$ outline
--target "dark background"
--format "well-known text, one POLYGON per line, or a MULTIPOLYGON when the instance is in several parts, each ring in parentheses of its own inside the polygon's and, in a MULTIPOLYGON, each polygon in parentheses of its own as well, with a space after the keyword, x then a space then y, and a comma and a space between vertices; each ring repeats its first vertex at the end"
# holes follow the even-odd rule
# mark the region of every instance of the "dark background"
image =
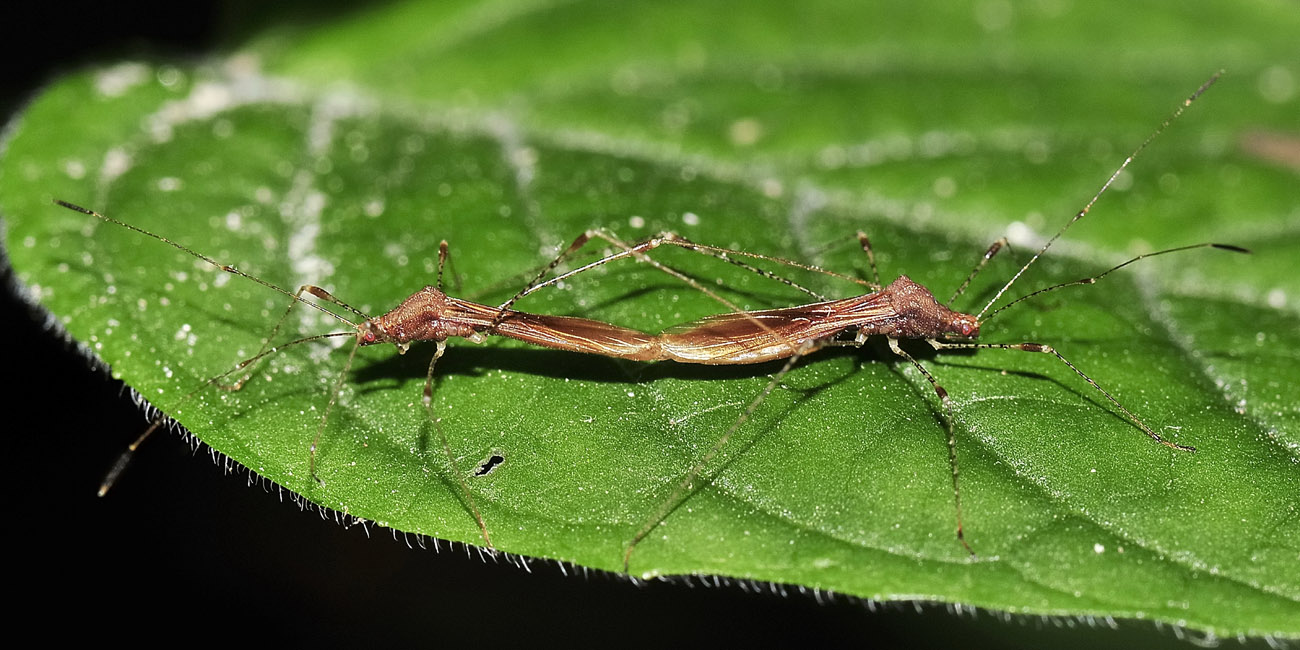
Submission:
MULTIPOLYGON (((8 612, 12 628, 37 627, 46 638, 187 641, 181 630, 241 645, 281 642, 322 647, 383 642, 496 644, 502 641, 632 646, 773 644, 980 647, 1091 647, 1099 644, 1186 647, 1173 630, 1133 622, 1118 632, 1071 619, 1010 618, 935 605, 882 605, 840 597, 821 605, 810 596, 761 593, 736 585, 706 588, 701 581, 636 584, 618 576, 564 572, 554 563, 532 562, 530 571, 440 543, 440 551, 410 547, 387 530, 345 528, 317 512, 301 510, 275 488, 249 484, 247 473, 229 472, 173 435, 158 436, 145 447, 110 497, 98 500, 94 490, 114 458, 147 424, 124 387, 42 326, 42 317, 13 295, 6 263, 0 334, 9 344, 5 396, 8 448, 9 537, 17 540, 5 589, 22 603, 8 612)), ((45 13, 6 23, 10 34, 32 36, 31 44, 5 38, 6 70, 0 90, 0 114, 8 123, 43 84, 81 66, 130 58, 185 59, 213 53, 269 20, 293 20, 294 10, 250 3, 155 3, 67 3, 29 10, 45 13)), ((324 11, 344 11, 337 1, 324 11)))

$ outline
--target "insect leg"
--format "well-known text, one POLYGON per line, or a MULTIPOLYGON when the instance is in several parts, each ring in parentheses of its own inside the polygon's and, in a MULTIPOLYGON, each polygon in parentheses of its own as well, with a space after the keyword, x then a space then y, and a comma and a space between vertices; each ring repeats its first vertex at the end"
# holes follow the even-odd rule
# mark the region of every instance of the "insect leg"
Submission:
POLYGON ((329 401, 322 416, 318 430, 309 448, 309 472, 312 478, 318 482, 321 486, 325 485, 324 481, 318 477, 315 470, 317 450, 328 420, 329 415, 339 396, 344 381, 360 346, 360 341, 354 344, 345 364, 332 388, 329 401))
MULTIPOLYGON (((650 251, 663 245, 671 245, 714 257, 766 278, 775 280, 811 296, 819 301, 826 300, 824 296, 777 274, 736 259, 740 257, 762 260, 832 277, 878 290, 881 286, 854 277, 788 259, 696 243, 672 232, 664 232, 634 245, 623 242, 606 230, 592 230, 583 234, 560 257, 566 257, 593 239, 601 239, 621 249, 596 261, 543 281, 542 279, 560 264, 558 260, 538 274, 534 282, 524 289, 516 299, 613 260, 626 257, 633 257, 666 272, 693 287, 699 289, 698 283, 680 273, 645 256, 650 251)), ((735 306, 723 301, 724 305, 736 312, 735 306)))
POLYGON ((633 245, 629 245, 607 231, 595 230, 588 233, 624 250, 605 259, 613 259, 616 255, 633 256, 637 261, 645 263, 679 280, 716 301, 734 312, 744 312, 740 307, 679 270, 661 263, 647 256, 646 253, 662 245, 673 245, 717 258, 768 278, 776 280, 820 299, 824 299, 814 292, 778 275, 731 258, 727 255, 738 252, 696 244, 670 232, 665 232, 643 242, 633 245))
MULTIPOLYGON (((451 263, 451 259, 448 251, 449 246, 447 240, 442 240, 439 245, 439 257, 437 271, 437 289, 443 290, 444 267, 450 267, 451 263)), ((453 271, 450 272, 455 291, 460 292, 460 282, 458 277, 453 271)))
POLYGON ((949 307, 968 287, 973 280, 984 268, 993 257, 1004 247, 1010 249, 1007 237, 1001 237, 991 245, 963 282, 959 286, 952 296, 944 305, 949 307))
POLYGON ((1106 397, 1113 405, 1119 409, 1148 436, 1158 443, 1175 450, 1193 452, 1195 447, 1177 444, 1164 439, 1124 406, 1114 397, 1080 369, 1049 345, 1034 343, 999 344, 987 343, 951 343, 929 339, 928 343, 937 350, 1001 349, 1043 353, 1053 355, 1106 397))
MULTIPOLYGON (((664 232, 649 241, 656 241, 655 247, 665 244, 676 246, 696 253, 713 257, 765 278, 779 282, 808 295, 819 301, 827 300, 824 296, 785 277, 745 262, 735 257, 745 257, 764 260, 810 271, 819 272, 837 277, 844 277, 839 274, 798 262, 775 257, 707 245, 699 244, 675 233, 664 232)), ((612 243, 625 246, 617 242, 612 243)))
POLYGON ((944 411, 947 434, 947 441, 952 478, 957 525, 957 539, 973 558, 976 554, 964 538, 963 518, 959 487, 959 470, 956 452, 956 442, 954 428, 954 418, 948 393, 937 381, 930 372, 913 357, 901 348, 897 339, 891 337, 887 339, 891 351, 896 355, 905 359, 921 372, 931 384, 941 401, 944 411))
MULTIPOLYGON (((733 312, 745 313, 741 307, 684 273, 647 256, 646 252, 665 244, 676 244, 679 238, 672 233, 663 233, 659 236, 634 245, 627 244, 608 232, 601 230, 589 230, 580 236, 562 253, 542 270, 531 283, 500 307, 489 328, 491 332, 507 317, 514 302, 528 294, 559 282, 565 279, 620 258, 631 257, 671 276, 725 306, 733 312), (541 280, 553 270, 567 257, 592 240, 599 238, 621 249, 598 260, 544 281, 541 280)), ((755 321, 763 329, 768 329, 765 324, 755 321)), ((788 285, 799 286, 782 278, 788 285)), ((769 273, 760 269, 752 269, 760 273, 769 273)), ((747 265, 740 263, 743 267, 752 268, 747 265)))
POLYGON ((740 416, 686 474, 670 495, 638 531, 627 545, 623 560, 624 574, 629 571, 630 559, 637 545, 682 504, 694 489, 696 482, 704 470, 717 456, 738 430, 749 421, 757 410, 799 360, 820 347, 818 342, 806 341, 800 347, 772 377, 766 386, 747 406, 740 416))
POLYGON ((102 497, 106 495, 129 464, 138 448, 149 438, 154 431, 168 420, 160 413, 155 416, 147 429, 120 454, 103 479, 96 495, 102 497))
MULTIPOLYGON (((441 419, 436 416, 433 409, 432 400, 436 364, 446 351, 446 341, 436 341, 436 350, 430 362, 424 387, 422 400, 430 421, 435 429, 442 448, 466 502, 465 504, 471 511, 479 527, 486 546, 491 550, 493 547, 485 521, 478 508, 475 500, 456 461, 441 424, 441 419)), ((445 259, 445 241, 441 251, 440 260, 445 259)))
POLYGON ((786 284, 820 300, 825 300, 820 295, 792 282, 785 278, 736 260, 733 256, 746 257, 752 259, 760 260, 832 277, 876 290, 881 288, 878 281, 874 284, 856 277, 822 268, 818 266, 780 257, 701 244, 672 233, 666 233, 672 235, 669 241, 663 242, 715 257, 732 264, 786 284))
POLYGON ((323 289, 314 285, 303 285, 292 295, 292 299, 270 333, 265 339, 261 348, 257 354, 243 361, 238 365, 237 369, 250 368, 241 378, 231 384, 215 383, 218 388, 229 391, 239 391, 251 377, 253 373, 251 367, 258 361, 267 356, 269 351, 273 349, 271 345, 294 307, 300 303, 312 304, 302 298, 304 292, 336 304, 360 314, 361 313, 339 300, 323 289))
MULTIPOLYGON (((364 317, 364 313, 351 307, 324 289, 315 285, 306 284, 300 287, 293 295, 292 300, 264 342, 258 354, 238 364, 236 370, 248 369, 241 378, 232 384, 223 384, 218 381, 211 381, 219 388, 230 391, 240 390, 253 375, 252 366, 275 351, 287 346, 271 347, 272 343, 295 306, 301 303, 312 305, 301 296, 304 292, 331 303, 338 305, 364 317)), ((328 402, 315 435, 309 448, 309 474, 319 484, 324 486, 324 482, 316 473, 316 456, 330 412, 337 401, 343 383, 352 364, 360 343, 354 345, 345 365, 334 385, 328 402)), ((304 341, 299 340, 290 344, 296 344, 304 341)))
POLYGON ((648 257, 647 253, 665 244, 674 245, 718 258, 768 278, 774 279, 822 300, 824 297, 785 278, 729 257, 728 253, 756 257, 750 254, 696 244, 670 232, 664 232, 634 245, 626 243, 608 231, 601 229, 593 229, 585 232, 538 273, 536 277, 513 297, 500 306, 502 313, 497 318, 504 318, 506 310, 510 309, 514 303, 525 296, 584 272, 618 259, 631 257, 671 276, 708 296, 734 312, 741 312, 741 308, 682 272, 648 257), (614 246, 619 250, 587 264, 546 279, 562 262, 596 238, 614 246))
MULTIPOLYGON (((261 359, 296 345, 344 336, 350 337, 354 336, 354 332, 336 332, 302 338, 265 350, 260 354, 240 362, 232 369, 208 379, 195 389, 183 396, 177 406, 183 404, 209 386, 225 387, 219 382, 261 359)), ((135 452, 158 428, 170 420, 170 417, 160 411, 156 411, 147 429, 121 453, 101 482, 97 495, 102 497, 107 494, 130 463, 135 452)))
POLYGON ((877 266, 872 247, 866 234, 862 231, 857 231, 857 237, 863 252, 867 255, 875 286, 877 290, 883 286, 879 275, 877 266))

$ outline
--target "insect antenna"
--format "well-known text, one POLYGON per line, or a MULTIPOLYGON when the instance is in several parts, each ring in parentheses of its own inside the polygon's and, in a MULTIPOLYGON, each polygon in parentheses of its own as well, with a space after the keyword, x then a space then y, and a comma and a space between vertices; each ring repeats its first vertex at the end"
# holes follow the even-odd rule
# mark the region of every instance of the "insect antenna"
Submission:
POLYGON ((1148 147, 1150 143, 1160 135, 1201 95, 1220 78, 1224 71, 1220 70, 1213 75, 1177 107, 1173 113, 1133 151, 1111 175, 1090 200, 1023 265, 976 315, 977 319, 981 318, 1023 274, 1026 270, 1046 252, 1056 240, 1060 238, 1072 225, 1087 215, 1097 201, 1111 186, 1132 161, 1148 147))
MULTIPOLYGON (((357 324, 310 301, 304 300, 297 294, 272 283, 242 271, 234 266, 221 263, 210 257, 172 240, 139 227, 104 215, 90 209, 58 199, 53 199, 54 204, 84 214, 98 218, 102 221, 126 228, 158 240, 207 263, 222 271, 242 277, 287 296, 295 301, 308 305, 346 324, 355 328, 357 324)), ((369 320, 369 315, 331 296, 330 301, 360 317, 364 320, 369 320)))
MULTIPOLYGON (((294 292, 240 270, 232 265, 224 264, 206 255, 168 238, 66 201, 54 199, 55 204, 147 236, 167 244, 220 270, 244 278, 289 297, 291 301, 256 355, 242 361, 232 369, 207 380, 182 398, 181 404, 210 385, 214 385, 225 390, 239 390, 252 375, 252 370, 232 384, 219 383, 234 374, 248 369, 259 361, 286 348, 305 343, 346 336, 355 336, 360 325, 302 296, 305 292, 357 315, 363 322, 371 319, 367 314, 339 299, 324 289, 311 285, 304 285, 294 292), (298 339, 276 346, 271 345, 296 304, 307 305, 350 327, 353 331, 322 334, 298 339)), ((104 496, 129 464, 136 450, 166 419, 161 413, 150 425, 117 459, 101 484, 98 494, 104 496)), ((321 482, 315 472, 315 454, 330 410, 336 402, 342 379, 351 365, 358 346, 354 346, 343 373, 336 384, 321 424, 309 450, 309 466, 312 477, 321 482)))
POLYGON ((1252 253, 1248 249, 1233 245, 1217 243, 1201 243, 1157 251, 1140 255, 1135 257, 1093 276, 1074 281, 1066 282, 1040 289, 1015 299, 993 311, 982 320, 986 323, 1000 313, 1017 304, 1045 293, 1069 287, 1094 284, 1107 275, 1124 267, 1143 259, 1165 254, 1203 248, 1212 248, 1246 254, 1252 253))

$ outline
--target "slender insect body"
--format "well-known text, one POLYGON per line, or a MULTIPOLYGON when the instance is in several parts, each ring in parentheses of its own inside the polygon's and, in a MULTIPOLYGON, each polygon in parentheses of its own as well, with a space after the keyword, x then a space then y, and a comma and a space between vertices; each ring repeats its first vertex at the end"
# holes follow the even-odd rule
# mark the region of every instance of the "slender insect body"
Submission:
POLYGON ((357 344, 364 346, 391 342, 403 353, 416 341, 444 341, 455 336, 482 343, 485 333, 508 337, 547 348, 600 355, 636 361, 670 361, 708 365, 756 364, 788 358, 803 349, 805 353, 848 331, 861 338, 878 335, 906 338, 949 336, 969 339, 978 335, 979 325, 975 316, 955 312, 938 303, 928 289, 902 275, 884 289, 859 296, 788 308, 720 314, 678 325, 656 335, 586 318, 541 315, 496 308, 448 296, 435 286, 427 286, 408 297, 399 306, 358 326, 357 344))

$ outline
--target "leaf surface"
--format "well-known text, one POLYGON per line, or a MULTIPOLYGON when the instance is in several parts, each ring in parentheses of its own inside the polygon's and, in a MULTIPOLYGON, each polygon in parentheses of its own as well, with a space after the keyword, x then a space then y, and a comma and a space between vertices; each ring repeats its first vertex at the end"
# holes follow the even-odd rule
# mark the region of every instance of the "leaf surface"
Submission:
MULTIPOLYGON (((1300 635, 1298 404, 1288 388, 1300 382, 1293 262, 1300 248, 1295 167, 1258 154, 1251 137, 1294 143, 1296 98, 1268 85, 1298 70, 1278 61, 1296 18, 1266 2, 1234 7, 1221 21, 1249 26, 1253 55, 1239 55, 1226 37, 1206 38, 1192 54, 1136 17, 1115 30, 1099 10, 1079 8, 1065 16, 1018 9, 1012 22, 936 2, 937 31, 906 31, 906 16, 873 16, 849 3, 796 12, 781 3, 702 6, 500 2, 376 7, 307 29, 265 29, 235 52, 204 64, 120 63, 65 78, 36 99, 9 135, 0 173, 9 258, 29 294, 128 383, 215 449, 314 503, 400 530, 477 544, 479 533, 420 401, 432 347, 361 349, 331 412, 316 459, 321 486, 308 475, 308 449, 352 345, 346 339, 292 346, 257 366, 243 391, 203 388, 203 382, 259 351, 290 299, 146 237, 49 204, 52 197, 88 205, 289 290, 316 283, 366 314, 380 313, 435 278, 439 240, 451 242, 452 293, 493 305, 508 299, 580 232, 602 226, 631 241, 668 229, 703 243, 791 258, 869 278, 854 232, 869 232, 885 281, 903 272, 947 299, 993 239, 1010 231, 1014 252, 998 256, 954 306, 977 312, 1034 248, 1084 204, 1129 151, 1214 69, 1232 64, 1233 72, 1141 156, 1107 196, 1010 293, 1088 276, 1143 251, 1214 240, 1250 247, 1253 257, 1204 249, 1141 262, 1090 287, 1071 288, 1015 308, 985 324, 983 341, 1049 343, 1161 434, 1200 451, 1180 454, 1153 443, 1092 387, 1051 357, 1004 351, 917 356, 952 396, 970 558, 957 543, 942 411, 927 380, 880 346, 819 352, 788 374, 706 471, 706 481, 636 548, 635 575, 720 574, 888 600, 931 599, 1016 612, 1151 618, 1222 635, 1300 635), (1080 57, 1076 34, 1151 47, 1151 59, 1178 63, 1116 76, 1080 57), (1015 36, 987 60, 964 55, 1002 29, 1015 36)), ((438 365, 433 407, 498 549, 617 572, 627 542, 782 367, 645 365, 492 341, 455 341, 438 365), (472 471, 494 455, 502 460, 484 476, 472 471)), ((623 259, 524 298, 522 310, 599 319, 652 332, 729 308, 648 266, 623 259)), ((654 253, 747 310, 808 302, 789 287, 685 250, 654 253)), ((325 314, 296 307, 277 341, 349 328, 325 314)), ((830 296, 853 295, 856 285, 775 266, 772 270, 830 296)))

